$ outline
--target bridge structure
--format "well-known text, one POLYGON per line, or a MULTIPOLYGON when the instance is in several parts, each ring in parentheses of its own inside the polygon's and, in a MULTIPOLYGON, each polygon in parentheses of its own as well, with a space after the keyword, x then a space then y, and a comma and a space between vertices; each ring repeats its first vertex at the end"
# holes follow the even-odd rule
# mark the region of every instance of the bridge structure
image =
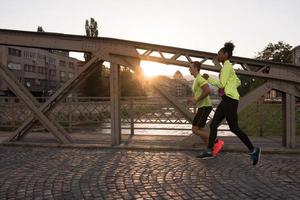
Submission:
MULTIPOLYGON (((95 38, 75 35, 52 33, 20 31, 0 29, 0 45, 7 45, 46 49, 62 50, 80 52, 87 52, 92 54, 92 58, 84 65, 78 73, 58 89, 46 102, 42 103, 38 102, 24 86, 18 82, 10 70, 4 64, 1 58, 0 74, 17 97, 22 100, 34 115, 30 117, 9 136, 8 141, 14 141, 19 140, 26 135, 38 120, 50 133, 52 133, 59 143, 67 144, 72 142, 72 138, 61 125, 49 116, 49 113, 75 88, 86 78, 93 73, 97 66, 101 65, 105 61, 110 63, 110 83, 111 141, 112 145, 119 145, 121 141, 120 96, 120 66, 125 66, 131 68, 137 75, 141 72, 140 61, 145 60, 187 67, 193 61, 198 61, 202 62, 203 69, 219 73, 221 65, 212 61, 216 54, 212 53, 167 46, 131 41, 109 38, 99 37, 95 38)), ((277 63, 246 58, 238 57, 232 57, 231 61, 237 68, 236 73, 242 75, 265 79, 264 83, 241 98, 238 112, 242 110, 268 92, 273 89, 282 92, 282 115, 284 131, 282 137, 283 146, 290 148, 295 148, 296 144, 296 103, 295 105, 296 97, 300 97, 300 66, 289 64, 277 63)), ((189 111, 178 101, 164 90, 161 83, 155 86, 162 96, 181 112, 187 120, 192 121, 194 114, 189 111)), ((190 136, 190 142, 196 136, 190 136)))

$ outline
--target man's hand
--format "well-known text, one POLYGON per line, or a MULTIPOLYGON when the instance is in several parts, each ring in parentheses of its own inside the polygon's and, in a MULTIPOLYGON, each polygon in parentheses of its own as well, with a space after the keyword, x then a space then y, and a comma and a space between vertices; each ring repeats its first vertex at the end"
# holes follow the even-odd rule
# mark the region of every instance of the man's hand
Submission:
POLYGON ((212 61, 215 65, 215 66, 220 68, 223 67, 219 64, 221 63, 219 62, 217 57, 214 57, 212 61))
POLYGON ((205 73, 202 75, 203 78, 207 80, 209 77, 209 75, 205 73))
POLYGON ((196 97, 192 97, 187 101, 190 102, 192 104, 196 104, 197 102, 197 98, 196 97))
POLYGON ((219 63, 219 62, 217 58, 217 56, 213 58, 212 62, 217 66, 219 63))

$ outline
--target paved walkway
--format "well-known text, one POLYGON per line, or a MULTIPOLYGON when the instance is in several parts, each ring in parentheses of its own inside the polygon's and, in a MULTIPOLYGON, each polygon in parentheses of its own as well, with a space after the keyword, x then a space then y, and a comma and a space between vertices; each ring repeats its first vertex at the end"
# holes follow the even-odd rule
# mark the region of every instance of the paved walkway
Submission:
POLYGON ((260 164, 256 166, 252 166, 247 154, 243 153, 229 152, 221 153, 218 158, 204 161, 196 158, 197 151, 154 151, 109 149, 57 148, 0 146, 0 199, 300 199, 300 158, 298 154, 263 154, 260 164))
MULTIPOLYGON (((60 146, 71 147, 85 147, 90 148, 111 147, 111 135, 86 131, 84 132, 77 132, 69 134, 73 140, 73 144, 63 145, 59 144, 58 142, 51 133, 46 133, 38 132, 30 133, 20 141, 9 143, 5 142, 11 133, 5 132, 0 132, 0 144, 6 145, 37 146, 46 146, 56 147, 60 146)), ((187 136, 179 136, 165 135, 161 136, 157 135, 135 135, 132 137, 127 134, 122 134, 122 144, 116 148, 131 149, 138 149, 177 150, 202 150, 206 148, 200 138, 188 138, 195 142, 195 145, 184 144, 180 141, 187 139, 187 136)), ((263 147, 265 153, 296 153, 300 154, 300 135, 296 135, 296 148, 292 149, 286 148, 282 146, 282 136, 256 137, 250 137, 250 138, 254 145, 263 147)), ((225 141, 224 151, 229 152, 248 152, 247 148, 241 142, 237 137, 226 136, 221 138, 225 141)))

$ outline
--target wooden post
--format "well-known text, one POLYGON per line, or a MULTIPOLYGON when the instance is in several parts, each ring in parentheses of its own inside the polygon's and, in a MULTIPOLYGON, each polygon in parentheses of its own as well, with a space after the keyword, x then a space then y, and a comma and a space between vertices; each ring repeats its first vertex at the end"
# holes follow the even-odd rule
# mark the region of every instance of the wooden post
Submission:
POLYGON ((117 64, 111 63, 110 66, 110 90, 111 110, 111 139, 112 145, 119 145, 121 142, 121 130, 120 111, 120 66, 117 64))
POLYGON ((283 131, 284 129, 282 141, 283 146, 287 147, 288 148, 295 148, 296 144, 296 128, 295 123, 296 125, 295 110, 295 96, 285 93, 283 93, 282 102, 283 125, 283 131))
POLYGON ((263 134, 263 127, 264 123, 262 122, 264 122, 263 117, 264 116, 263 112, 262 108, 263 110, 263 99, 261 99, 263 98, 259 99, 257 104, 257 108, 259 115, 259 136, 261 136, 262 138, 263 134))
POLYGON ((131 129, 130 133, 132 137, 134 134, 134 112, 133 101, 134 101, 131 97, 129 102, 130 104, 130 111, 129 109, 130 117, 130 131, 131 129))

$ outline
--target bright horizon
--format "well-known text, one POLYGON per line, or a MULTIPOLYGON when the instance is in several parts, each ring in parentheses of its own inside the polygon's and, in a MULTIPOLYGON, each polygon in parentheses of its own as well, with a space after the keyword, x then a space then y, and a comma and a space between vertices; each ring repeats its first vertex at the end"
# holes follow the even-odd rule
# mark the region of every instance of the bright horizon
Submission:
MULTIPOLYGON (((233 41, 236 46, 233 55, 252 58, 270 42, 275 43, 282 41, 295 47, 300 44, 300 29, 298 25, 300 1, 296 0, 261 0, 246 1, 230 0, 226 1, 220 0, 209 1, 191 0, 182 1, 176 0, 152 1, 140 0, 123 1, 119 0, 89 0, 83 1, 75 0, 71 1, 45 0, 29 0, 25 2, 18 0, 11 0, 1 2, 0 23, 0 29, 9 29, 31 31, 36 31, 38 26, 42 26, 45 31, 79 35, 85 35, 85 20, 93 17, 98 23, 99 36, 157 44, 210 52, 217 52, 226 41, 233 41)), ((179 69, 183 75, 189 75, 188 69, 183 67, 167 66, 160 64, 143 64, 144 71, 149 76, 159 74, 172 76, 179 69)), ((82 58, 81 54, 71 53, 77 58, 82 58)))

